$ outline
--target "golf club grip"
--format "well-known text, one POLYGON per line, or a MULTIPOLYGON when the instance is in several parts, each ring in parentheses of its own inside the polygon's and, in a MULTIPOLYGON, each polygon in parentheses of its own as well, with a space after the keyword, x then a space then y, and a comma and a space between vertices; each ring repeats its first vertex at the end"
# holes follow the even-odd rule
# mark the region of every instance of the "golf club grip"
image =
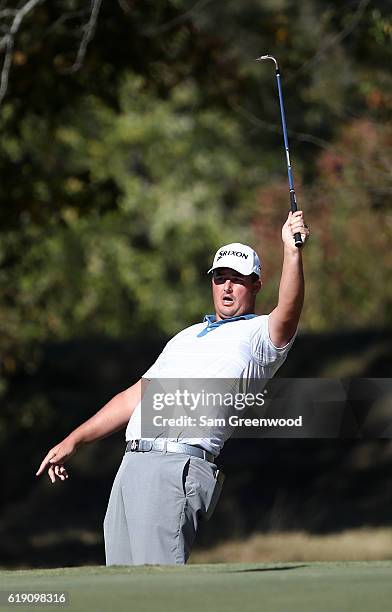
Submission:
MULTIPOLYGON (((290 199, 291 209, 292 213, 297 211, 297 207, 296 198, 294 190, 290 190, 290 199)), ((295 246, 299 248, 303 245, 302 239, 300 233, 298 232, 294 234, 294 236, 295 246)))

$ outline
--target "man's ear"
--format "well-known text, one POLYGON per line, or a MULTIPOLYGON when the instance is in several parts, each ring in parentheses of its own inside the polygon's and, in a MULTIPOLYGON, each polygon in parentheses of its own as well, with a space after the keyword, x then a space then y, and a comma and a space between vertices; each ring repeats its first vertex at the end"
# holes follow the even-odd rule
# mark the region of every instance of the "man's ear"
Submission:
POLYGON ((252 291, 255 296, 261 289, 262 285, 262 281, 259 279, 253 283, 253 287, 252 291))

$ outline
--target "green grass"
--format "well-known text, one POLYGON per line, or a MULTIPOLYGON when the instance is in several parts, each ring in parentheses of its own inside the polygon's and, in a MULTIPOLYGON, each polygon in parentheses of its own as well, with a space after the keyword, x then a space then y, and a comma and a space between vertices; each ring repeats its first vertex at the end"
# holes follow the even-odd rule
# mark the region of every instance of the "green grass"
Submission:
MULTIPOLYGON (((79 612, 99 611, 112 612, 130 611, 145 612, 206 611, 243 612, 247 611, 286 612, 349 612, 390 611, 392 594, 392 561, 344 562, 217 564, 204 564, 183 566, 91 567, 4 571, 0 572, 0 590, 36 591, 67 591, 71 602, 64 610, 79 612)), ((29 610, 44 608, 30 605, 29 610)), ((21 606, 13 606, 10 610, 21 606)))

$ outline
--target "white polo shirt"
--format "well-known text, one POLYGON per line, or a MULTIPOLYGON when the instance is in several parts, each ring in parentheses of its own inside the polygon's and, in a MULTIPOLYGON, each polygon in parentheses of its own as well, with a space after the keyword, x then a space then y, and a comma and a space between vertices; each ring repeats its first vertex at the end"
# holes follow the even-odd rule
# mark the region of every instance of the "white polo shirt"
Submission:
MULTIPOLYGON (((268 324, 269 315, 246 315, 215 322, 215 315, 206 315, 203 322, 189 327, 181 331, 168 342, 156 361, 143 376, 143 379, 164 378, 176 379, 199 378, 241 379, 245 382, 251 379, 270 379, 283 363, 294 341, 295 334, 287 345, 281 348, 275 347, 269 337, 268 324)), ((198 445, 217 456, 224 444, 225 438, 221 431, 217 430, 210 438, 191 439, 185 438, 171 438, 169 439, 198 445)), ((126 441, 141 438, 141 402, 136 407, 129 421, 126 431, 126 441)))

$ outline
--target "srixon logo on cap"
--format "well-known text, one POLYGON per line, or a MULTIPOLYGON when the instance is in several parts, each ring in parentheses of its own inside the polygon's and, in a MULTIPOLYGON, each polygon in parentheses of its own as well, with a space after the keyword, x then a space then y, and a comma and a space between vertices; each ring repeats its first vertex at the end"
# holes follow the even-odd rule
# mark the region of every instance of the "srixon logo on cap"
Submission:
POLYGON ((218 261, 223 257, 225 256, 232 255, 243 258, 247 259, 248 257, 248 255, 240 251, 226 250, 228 251, 220 251, 217 260, 218 261))

